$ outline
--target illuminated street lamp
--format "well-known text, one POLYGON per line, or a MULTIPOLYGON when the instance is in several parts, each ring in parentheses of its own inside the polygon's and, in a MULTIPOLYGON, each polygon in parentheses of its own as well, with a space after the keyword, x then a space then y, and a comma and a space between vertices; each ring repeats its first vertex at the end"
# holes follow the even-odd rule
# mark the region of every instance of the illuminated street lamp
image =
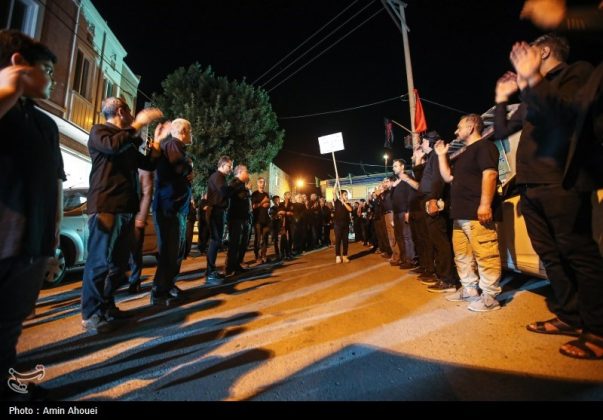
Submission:
POLYGON ((384 172, 387 173, 387 162, 389 158, 389 156, 386 152, 383 157, 384 159, 384 172))
POLYGON ((295 184, 296 186, 296 192, 297 192, 301 189, 302 189, 305 184, 304 180, 300 178, 301 179, 297 179, 295 184))

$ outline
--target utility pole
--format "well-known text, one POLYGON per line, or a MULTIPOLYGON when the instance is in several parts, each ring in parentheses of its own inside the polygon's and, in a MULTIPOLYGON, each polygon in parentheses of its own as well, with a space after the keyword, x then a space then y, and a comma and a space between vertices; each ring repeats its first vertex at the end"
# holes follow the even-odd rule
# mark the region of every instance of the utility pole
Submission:
POLYGON ((414 92, 414 85, 411 61, 409 46, 408 35, 409 29, 406 23, 405 13, 404 8, 408 5, 400 0, 381 0, 388 13, 402 34, 403 42, 407 81, 410 112, 410 120, 411 124, 413 148, 418 145, 418 134, 415 130, 415 121, 416 99, 414 92))

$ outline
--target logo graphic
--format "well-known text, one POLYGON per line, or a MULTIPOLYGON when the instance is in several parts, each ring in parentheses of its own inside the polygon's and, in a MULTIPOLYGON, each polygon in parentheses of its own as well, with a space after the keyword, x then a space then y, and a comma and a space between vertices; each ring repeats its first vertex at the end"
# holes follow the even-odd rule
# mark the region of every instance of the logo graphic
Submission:
POLYGON ((45 374, 45 367, 42 365, 36 365, 35 369, 31 371, 23 373, 18 372, 12 368, 9 369, 10 378, 7 381, 9 388, 18 393, 23 394, 28 393, 28 383, 35 380, 40 381, 44 378, 45 374))

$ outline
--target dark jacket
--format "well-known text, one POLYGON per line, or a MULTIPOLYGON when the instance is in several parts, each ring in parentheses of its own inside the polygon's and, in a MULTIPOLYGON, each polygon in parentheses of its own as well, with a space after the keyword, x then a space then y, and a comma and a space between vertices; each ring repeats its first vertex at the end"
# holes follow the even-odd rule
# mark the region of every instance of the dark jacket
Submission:
MULTIPOLYGON (((517 182, 531 184, 561 184, 564 169, 569 149, 569 141, 572 131, 571 116, 567 114, 561 116, 554 113, 544 112, 533 104, 529 105, 523 91, 521 105, 508 121, 506 115, 506 103, 500 103, 496 105, 495 114, 495 139, 503 139, 522 129, 516 157, 517 182)), ((578 62, 571 65, 561 64, 547 73, 545 77, 560 97, 571 100, 586 81, 592 70, 592 66, 585 62, 578 62)))
POLYGON ((92 162, 92 166, 90 174, 90 187, 88 195, 87 210, 88 214, 101 213, 137 213, 139 209, 139 199, 137 191, 138 175, 138 168, 151 171, 155 170, 155 163, 153 159, 138 152, 138 148, 142 143, 142 139, 135 136, 135 130, 131 128, 121 129, 110 123, 93 125, 89 137, 88 146, 92 162))

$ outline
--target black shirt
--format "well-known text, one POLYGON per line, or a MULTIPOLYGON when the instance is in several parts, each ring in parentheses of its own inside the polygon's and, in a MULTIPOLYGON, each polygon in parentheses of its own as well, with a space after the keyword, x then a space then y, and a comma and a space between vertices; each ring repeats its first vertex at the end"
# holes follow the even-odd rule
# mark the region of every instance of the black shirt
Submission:
POLYGON ((174 214, 178 212, 188 212, 191 195, 191 186, 186 176, 192 171, 192 166, 191 161, 186 155, 184 144, 179 140, 170 136, 161 142, 161 146, 162 156, 158 159, 155 180, 153 207, 154 211, 161 210, 170 214, 174 214))
POLYGON ((58 183, 59 179, 66 180, 62 157, 59 146, 59 135, 57 127, 52 119, 34 107, 34 103, 29 100, 21 100, 0 119, 0 131, 3 141, 0 150, 0 259, 18 256, 53 256, 53 244, 55 239, 58 183))
POLYGON ((93 125, 89 136, 88 147, 92 162, 90 177, 90 187, 88 195, 87 208, 88 214, 101 213, 137 213, 139 209, 139 197, 137 192, 138 180, 138 168, 151 171, 155 170, 155 164, 152 159, 139 153, 138 148, 142 143, 142 139, 135 136, 135 130, 131 128, 121 129, 110 123, 93 125))
POLYGON ((227 217, 230 220, 249 220, 251 206, 250 201, 250 192, 242 181, 235 177, 230 183, 229 187, 230 187, 231 194, 227 217))
POLYGON ((412 188, 404 181, 400 181, 398 185, 392 189, 392 195, 391 193, 393 207, 393 211, 395 214, 407 212, 409 209, 409 204, 412 192, 412 188))
POLYGON ((209 206, 218 209, 225 210, 228 206, 228 200, 230 192, 228 187, 226 183, 226 176, 222 173, 220 171, 216 171, 209 177, 208 181, 207 202, 209 206))
MULTIPOLYGON (((516 156, 517 183, 546 184, 561 183, 569 146, 569 142, 574 125, 563 118, 557 117, 555 113, 541 113, 536 107, 527 105, 523 102, 507 122, 506 102, 496 104, 495 115, 495 139, 503 139, 522 129, 516 156)), ((592 66, 585 62, 578 62, 571 65, 563 63, 547 73, 545 77, 557 92, 561 96, 571 100, 579 89, 587 80, 592 70, 592 66)))
POLYGON ((423 198, 429 200, 442 198, 444 190, 444 182, 439 171, 439 167, 438 156, 432 151, 425 157, 426 161, 419 187, 419 191, 423 198))
MULTIPOLYGON (((468 146, 465 150, 456 160, 452 169, 452 174, 454 178, 451 185, 451 192, 450 219, 477 220, 477 211, 480 204, 482 188, 482 181, 483 171, 487 169, 498 171, 499 152, 496 146, 490 140, 480 140, 468 146)), ((495 212, 498 202, 498 195, 495 193, 492 205, 493 212, 495 212)))
POLYGON ((334 224, 339 225, 347 226, 350 221, 350 212, 339 199, 335 200, 334 220, 334 224))
POLYGON ((256 206, 253 210, 253 219, 255 224, 259 223, 263 225, 268 225, 270 220, 268 212, 269 209, 259 204, 266 198, 270 199, 268 193, 255 190, 251 196, 252 205, 256 206))
POLYGON ((391 189, 384 191, 381 196, 382 198, 382 206, 384 214, 393 211, 392 193, 391 189))

